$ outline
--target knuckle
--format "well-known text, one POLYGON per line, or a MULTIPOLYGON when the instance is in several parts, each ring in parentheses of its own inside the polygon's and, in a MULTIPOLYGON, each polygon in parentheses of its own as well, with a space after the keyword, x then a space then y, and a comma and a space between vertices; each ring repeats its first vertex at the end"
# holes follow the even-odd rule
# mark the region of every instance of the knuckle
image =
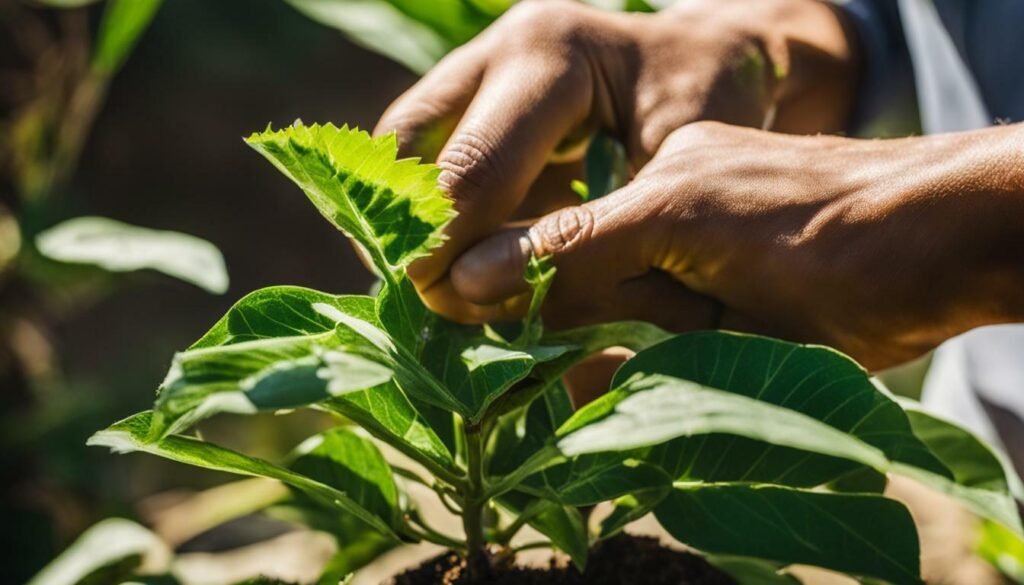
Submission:
POLYGON ((670 134, 665 140, 665 144, 671 147, 680 149, 705 145, 715 142, 718 140, 726 126, 720 122, 712 121, 700 121, 688 124, 677 129, 670 134))
POLYGON ((534 249, 534 253, 540 256, 569 253, 590 239, 593 233, 596 221, 593 213, 587 206, 577 206, 564 209, 554 214, 544 217, 529 229, 529 238, 534 249))
POLYGON ((579 39, 585 23, 585 11, 577 4, 573 2, 532 0, 519 3, 509 10, 501 20, 502 28, 506 34, 505 41, 529 47, 549 46, 555 43, 571 42, 579 39))
POLYGON ((442 170, 439 180, 440 185, 456 203, 460 210, 477 202, 485 191, 502 184, 501 167, 494 141, 489 138, 485 132, 470 130, 465 130, 458 133, 449 143, 436 165, 442 170))

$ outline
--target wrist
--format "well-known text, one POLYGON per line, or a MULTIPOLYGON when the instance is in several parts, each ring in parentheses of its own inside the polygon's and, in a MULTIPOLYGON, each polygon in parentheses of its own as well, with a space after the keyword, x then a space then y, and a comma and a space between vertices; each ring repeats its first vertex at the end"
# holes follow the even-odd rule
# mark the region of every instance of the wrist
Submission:
POLYGON ((1024 188, 1024 126, 987 129, 975 132, 876 142, 869 162, 851 153, 849 192, 856 194, 845 201, 837 201, 830 215, 849 227, 848 249, 858 251, 856 280, 884 278, 894 285, 889 289, 902 297, 890 301, 912 307, 922 316, 918 333, 932 344, 977 326, 1024 320, 1024 247, 1020 244, 1024 239, 1024 188))

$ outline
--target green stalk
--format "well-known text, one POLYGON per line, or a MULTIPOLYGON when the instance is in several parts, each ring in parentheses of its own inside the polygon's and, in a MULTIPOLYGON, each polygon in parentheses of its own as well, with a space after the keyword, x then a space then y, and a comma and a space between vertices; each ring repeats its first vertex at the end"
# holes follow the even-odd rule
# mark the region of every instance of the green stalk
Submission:
POLYGON ((464 496, 463 523, 467 546, 467 569, 471 580, 479 578, 482 572, 486 570, 488 562, 484 537, 483 514, 487 501, 483 464, 483 453, 484 441, 481 427, 477 425, 466 425, 464 433, 466 443, 468 472, 467 491, 464 496))

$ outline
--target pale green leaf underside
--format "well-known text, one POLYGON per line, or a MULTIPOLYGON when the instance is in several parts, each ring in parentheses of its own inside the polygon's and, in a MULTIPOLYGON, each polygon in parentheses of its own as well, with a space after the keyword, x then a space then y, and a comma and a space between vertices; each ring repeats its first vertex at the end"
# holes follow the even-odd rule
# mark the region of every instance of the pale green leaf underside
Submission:
POLYGON ((657 445, 682 436, 690 437, 717 433, 745 437, 768 443, 855 461, 885 471, 890 464, 881 451, 850 435, 801 413, 740 395, 703 386, 693 382, 658 375, 640 376, 582 409, 560 429, 558 447, 568 456, 611 451, 622 451, 657 445))
POLYGON ((216 294, 224 293, 228 287, 228 277, 223 257, 218 249, 208 241, 183 233, 142 228, 106 218, 87 216, 68 220, 40 233, 36 239, 36 246, 43 255, 58 261, 94 265, 111 272, 122 272, 151 269, 185 281, 216 294))
POLYGON ((437 184, 438 169, 434 165, 419 164, 417 159, 397 160, 397 142, 394 134, 372 138, 365 132, 345 126, 338 128, 331 124, 307 126, 297 123, 285 129, 252 134, 246 141, 300 187, 324 217, 366 249, 378 270, 387 278, 391 278, 416 258, 428 255, 430 250, 443 242, 442 229, 455 216, 451 201, 442 194, 437 184))
POLYGON ((327 304, 349 315, 371 323, 375 321, 375 300, 371 297, 359 295, 335 295, 297 286, 274 286, 253 291, 237 301, 212 328, 188 349, 196 349, 270 338, 308 336, 332 331, 337 324, 334 320, 313 308, 317 304, 327 304))
POLYGON ((53 560, 29 581, 28 585, 75 585, 83 581, 86 577, 103 568, 133 557, 141 561, 141 557, 154 550, 166 548, 156 535, 137 523, 122 518, 111 518, 102 521, 89 528, 70 545, 66 550, 53 560))
POLYGON ((346 494, 334 488, 261 459, 252 457, 209 443, 188 437, 172 435, 153 442, 148 441, 152 412, 146 411, 123 420, 92 436, 87 444, 91 446, 106 446, 119 453, 136 452, 145 452, 182 463, 213 470, 254 477, 264 477, 278 480, 316 499, 326 506, 337 508, 340 512, 351 514, 384 534, 397 538, 388 524, 358 504, 346 494))
POLYGON ((909 513, 901 503, 880 496, 819 493, 775 486, 732 484, 678 484, 655 511, 658 521, 677 539, 707 553, 753 557, 785 564, 807 564, 860 575, 885 579, 896 585, 920 584, 918 543, 915 527, 909 513))

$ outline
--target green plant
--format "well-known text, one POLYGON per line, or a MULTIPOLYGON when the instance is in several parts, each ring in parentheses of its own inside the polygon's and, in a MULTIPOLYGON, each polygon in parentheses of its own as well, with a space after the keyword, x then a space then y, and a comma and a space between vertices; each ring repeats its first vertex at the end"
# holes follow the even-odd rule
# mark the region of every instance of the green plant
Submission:
POLYGON ((89 442, 123 452, 140 451, 205 468, 278 480, 291 487, 293 494, 270 509, 277 516, 300 521, 337 536, 339 553, 326 569, 324 582, 334 582, 401 542, 430 541, 466 554, 469 571, 485 574, 496 549, 516 552, 511 539, 528 523, 583 568, 589 547, 651 511, 675 538, 706 553, 726 571, 774 576, 791 563, 809 564, 893 583, 919 582, 917 534, 905 507, 880 495, 888 473, 904 474, 958 498, 973 511, 1021 533, 1008 475, 990 450, 964 431, 894 401, 853 361, 830 349, 714 330, 674 336, 645 323, 610 323, 561 332, 544 331, 538 310, 556 272, 541 259, 532 260, 526 273, 534 294, 528 314, 518 327, 465 326, 446 321, 423 306, 405 273, 409 264, 440 244, 454 209, 436 185, 437 168, 411 160, 397 160, 395 135, 373 138, 357 129, 297 125, 255 134, 246 141, 300 187, 324 217, 363 248, 383 283, 378 296, 339 296, 287 285, 250 292, 189 349, 176 355, 153 408, 96 433, 89 442), (334 413, 363 430, 343 423, 302 443, 284 465, 272 464, 181 433, 216 413, 278 412, 303 407, 334 413), (610 346, 627 346, 639 352, 620 369, 606 395, 574 413, 560 376, 589 354, 610 346), (443 534, 426 523, 404 490, 409 481, 425 485, 462 520, 464 535, 443 534), (582 509, 605 501, 615 504, 610 514, 591 530, 582 509), (377 447, 383 442, 423 469, 392 462, 377 447))

